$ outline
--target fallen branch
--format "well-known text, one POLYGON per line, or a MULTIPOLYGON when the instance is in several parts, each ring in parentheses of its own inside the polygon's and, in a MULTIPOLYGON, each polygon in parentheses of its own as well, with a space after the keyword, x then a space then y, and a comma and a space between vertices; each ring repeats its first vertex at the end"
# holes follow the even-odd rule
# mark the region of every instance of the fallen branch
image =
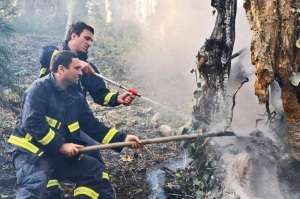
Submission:
POLYGON ((233 59, 239 56, 245 51, 246 51, 247 48, 244 48, 242 49, 236 53, 234 53, 231 57, 231 59, 233 59))
POLYGON ((165 171, 166 173, 175 178, 176 178, 175 174, 177 173, 175 172, 174 171, 170 169, 165 166, 162 166, 161 170, 165 171))
POLYGON ((249 80, 247 77, 246 80, 241 83, 241 84, 235 92, 232 98, 233 98, 233 104, 231 108, 231 115, 229 123, 224 129, 224 131, 228 129, 228 128, 231 124, 233 119, 233 110, 235 106, 236 102, 235 103, 235 98, 237 93, 243 85, 245 83, 249 81, 249 80))
MULTIPOLYGON (((149 139, 141 140, 141 142, 143 145, 147 144, 160 143, 174 141, 179 141, 188 139, 203 138, 212 137, 231 136, 236 136, 233 132, 229 131, 222 131, 220 132, 211 133, 207 132, 204 134, 191 134, 185 135, 173 136, 158 138, 149 139)), ((119 143, 106 144, 90 146, 82 148, 79 149, 79 153, 81 153, 99 150, 108 149, 118 148, 125 147, 129 147, 131 146, 133 142, 117 142, 119 143)))

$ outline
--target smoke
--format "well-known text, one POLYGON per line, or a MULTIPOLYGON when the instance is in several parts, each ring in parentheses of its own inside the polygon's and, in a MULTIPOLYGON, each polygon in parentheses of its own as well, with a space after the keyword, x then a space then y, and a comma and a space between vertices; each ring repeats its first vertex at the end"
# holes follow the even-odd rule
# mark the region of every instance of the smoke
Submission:
MULTIPOLYGON (((213 15, 214 8, 210 6, 211 0, 200 1, 194 0, 185 1, 175 0, 156 1, 155 13, 151 21, 147 26, 143 25, 143 40, 146 44, 143 48, 139 49, 139 57, 132 60, 132 73, 138 82, 144 83, 147 95, 156 101, 167 105, 176 110, 191 113, 194 104, 193 97, 193 93, 197 88, 195 75, 190 73, 191 69, 196 68, 196 54, 204 43, 205 39, 209 38, 213 30, 215 23, 215 19, 217 14, 213 15)), ((251 32, 244 8, 242 6, 243 1, 238 1, 238 6, 236 20, 236 39, 233 53, 245 48, 244 53, 232 61, 232 68, 229 80, 228 89, 228 95, 233 96, 235 91, 246 78, 250 78, 250 82, 246 83, 237 94, 232 129, 240 135, 244 135, 256 128, 256 119, 265 119, 257 114, 264 114, 265 110, 265 105, 259 105, 257 97, 254 94, 254 67, 251 62, 250 48, 251 38, 251 32)), ((221 128, 225 126, 223 123, 221 128)), ((262 128, 266 127, 262 124, 262 128)))
MULTIPOLYGON (((155 199, 165 199, 166 197, 163 188, 165 176, 165 172, 163 170, 159 169, 154 169, 147 173, 147 181, 150 183, 151 187, 150 194, 148 198, 155 199)), ((164 167, 165 167, 175 172, 179 169, 182 169, 189 165, 193 159, 189 157, 187 157, 187 155, 186 151, 182 151, 179 155, 175 163, 174 159, 167 160, 163 163, 164 167)))
POLYGON ((151 184, 151 188, 150 195, 148 198, 155 199, 165 199, 166 197, 163 189, 162 186, 164 182, 165 174, 165 172, 159 169, 153 169, 148 175, 147 179, 150 184, 151 184))
MULTIPOLYGON (((242 6, 242 1, 239 1, 236 20, 236 37, 234 51, 234 53, 243 49, 243 54, 232 60, 232 64, 231 73, 229 79, 227 94, 231 97, 242 82, 249 78, 249 82, 245 83, 236 95, 236 102, 233 113, 233 120, 230 127, 238 136, 246 136, 255 129, 259 129, 263 132, 266 132, 268 136, 273 137, 272 133, 269 128, 270 121, 266 113, 266 104, 260 104, 256 95, 255 96, 254 84, 256 80, 254 73, 255 66, 251 62, 251 56, 250 47, 252 34, 246 17, 244 8, 242 6)), ((270 96, 270 103, 269 107, 271 112, 276 111, 276 118, 281 119, 284 113, 282 104, 280 87, 277 82, 273 82, 270 86, 269 90, 270 96)), ((229 97, 230 106, 231 107, 233 102, 229 97)), ((280 122, 276 125, 282 126, 285 124, 280 122)))
POLYGON ((187 108, 190 113, 192 109, 190 105, 193 98, 193 93, 196 89, 196 84, 195 75, 189 72, 195 67, 196 61, 196 55, 201 46, 204 44, 205 38, 209 38, 214 26, 215 16, 212 16, 213 9, 210 5, 210 1, 206 0, 205 1, 191 0, 186 1, 176 0, 159 0, 156 5, 155 13, 148 25, 143 27, 144 32, 143 41, 147 44, 141 49, 139 49, 140 55, 132 61, 133 67, 132 73, 137 80, 144 83, 147 93, 151 94, 154 99, 162 103, 168 103, 168 106, 177 110, 187 108))

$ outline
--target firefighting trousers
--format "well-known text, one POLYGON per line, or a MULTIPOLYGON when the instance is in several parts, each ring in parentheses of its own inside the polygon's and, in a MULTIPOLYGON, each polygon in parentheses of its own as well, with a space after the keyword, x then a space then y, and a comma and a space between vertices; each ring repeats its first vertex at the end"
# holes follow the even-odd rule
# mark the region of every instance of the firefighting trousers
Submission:
POLYGON ((41 157, 33 162, 30 154, 21 152, 14 153, 13 161, 14 165, 17 170, 17 180, 19 188, 16 198, 19 199, 50 199, 50 194, 46 192, 46 187, 50 179, 54 176, 61 180, 69 180, 75 182, 76 186, 74 190, 74 198, 79 199, 96 199, 101 198, 100 193, 102 178, 101 165, 99 161, 92 157, 88 156, 83 156, 80 160, 73 158, 68 158, 59 154, 49 155, 50 154, 45 154, 41 157))
MULTIPOLYGON (((85 154, 98 160, 102 166, 101 165, 102 175, 102 179, 100 193, 100 198, 103 199, 114 199, 115 197, 115 193, 113 188, 110 182, 108 173, 107 172, 105 164, 103 160, 99 151, 92 151, 94 152, 89 152, 85 153, 85 154)), ((47 192, 51 195, 50 199, 60 199, 61 197, 61 189, 60 184, 57 179, 53 176, 48 183, 47 188, 47 192)), ((91 146, 99 144, 85 133, 81 131, 80 134, 81 139, 85 141, 87 144, 87 146, 91 146)))

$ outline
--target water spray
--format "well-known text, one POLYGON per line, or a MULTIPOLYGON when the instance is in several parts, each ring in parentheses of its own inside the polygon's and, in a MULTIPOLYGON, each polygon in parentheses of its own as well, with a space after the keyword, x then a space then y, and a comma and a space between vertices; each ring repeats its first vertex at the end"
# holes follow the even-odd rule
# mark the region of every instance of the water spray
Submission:
POLYGON ((178 115, 182 116, 182 114, 177 111, 166 106, 160 103, 150 99, 146 97, 139 94, 138 93, 138 92, 132 89, 127 88, 121 84, 101 75, 90 70, 90 67, 88 70, 88 73, 94 75, 107 81, 108 82, 112 83, 114 85, 119 87, 117 88, 120 88, 129 92, 136 96, 141 98, 151 103, 159 106, 172 112, 177 114, 178 115))

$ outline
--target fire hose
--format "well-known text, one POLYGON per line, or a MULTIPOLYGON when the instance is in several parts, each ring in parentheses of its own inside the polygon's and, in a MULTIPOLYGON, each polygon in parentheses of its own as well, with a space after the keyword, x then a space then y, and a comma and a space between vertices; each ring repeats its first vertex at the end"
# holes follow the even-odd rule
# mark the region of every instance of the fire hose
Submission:
POLYGON ((148 98, 137 93, 138 92, 134 90, 130 88, 130 89, 125 87, 122 85, 110 79, 99 74, 94 72, 89 68, 88 71, 88 73, 94 75, 107 81, 117 86, 122 89, 123 89, 133 94, 134 95, 139 97, 151 103, 159 106, 164 108, 165 109, 166 109, 178 115, 182 116, 182 114, 181 114, 175 110, 172 109, 162 104, 148 98))
MULTIPOLYGON (((158 138, 148 139, 140 140, 140 141, 143 145, 150 144, 167 142, 174 141, 179 141, 188 139, 203 138, 213 137, 230 136, 236 136, 236 134, 230 131, 223 131, 219 132, 208 132, 200 134, 187 134, 183 135, 173 136, 158 138)), ((133 142, 117 142, 119 143, 105 144, 97 145, 84 147, 79 149, 80 154, 81 153, 100 150, 106 149, 110 149, 124 147, 129 147, 131 146, 133 142)))
POLYGON ((90 67, 88 70, 88 73, 94 75, 107 81, 119 87, 120 88, 125 90, 133 94, 134 95, 139 96, 137 97, 141 97, 142 96, 138 94, 137 91, 133 90, 134 89, 129 89, 118 83, 112 80, 101 75, 97 73, 94 73, 94 72, 90 70, 90 67))

